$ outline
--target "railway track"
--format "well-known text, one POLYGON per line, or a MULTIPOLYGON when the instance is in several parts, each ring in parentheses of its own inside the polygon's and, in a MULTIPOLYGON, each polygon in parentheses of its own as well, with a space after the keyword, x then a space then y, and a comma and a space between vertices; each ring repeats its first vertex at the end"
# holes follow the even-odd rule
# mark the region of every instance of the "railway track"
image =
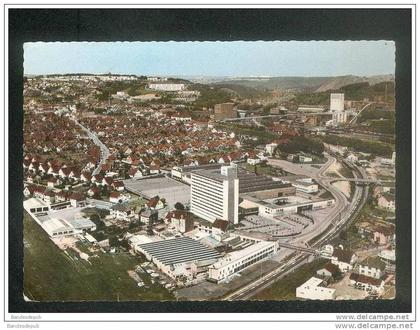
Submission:
MULTIPOLYGON (((308 251, 306 252, 303 251, 299 252, 295 252, 295 254, 289 261, 250 284, 224 297, 223 300, 233 301, 234 300, 246 300, 253 296, 258 292, 264 289, 305 263, 308 255, 312 253, 308 251)), ((368 192, 368 187, 357 187, 353 198, 355 202, 346 215, 343 218, 340 211, 336 214, 334 219, 331 223, 335 225, 327 232, 319 238, 316 242, 312 244, 310 248, 316 249, 329 242, 335 238, 341 231, 347 228, 351 225, 363 206, 367 198, 368 192)), ((364 173, 356 166, 350 166, 353 170, 353 175, 357 177, 364 178, 364 173)), ((329 165, 321 167, 320 175, 330 166, 329 165)), ((343 197, 341 193, 335 196, 343 197)), ((331 164, 330 161, 326 163, 331 164)))

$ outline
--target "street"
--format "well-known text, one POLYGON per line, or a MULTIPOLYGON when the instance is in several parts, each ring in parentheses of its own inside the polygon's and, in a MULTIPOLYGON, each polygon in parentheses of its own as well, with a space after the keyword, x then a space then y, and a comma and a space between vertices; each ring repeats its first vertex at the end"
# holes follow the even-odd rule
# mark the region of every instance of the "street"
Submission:
POLYGON ((99 162, 97 166, 92 173, 92 175, 95 175, 99 173, 103 164, 105 163, 110 154, 110 152, 106 145, 101 142, 95 133, 94 133, 84 126, 78 122, 76 118, 73 118, 74 122, 78 125, 86 132, 88 136, 94 143, 96 145, 100 148, 101 156, 100 162, 99 162))

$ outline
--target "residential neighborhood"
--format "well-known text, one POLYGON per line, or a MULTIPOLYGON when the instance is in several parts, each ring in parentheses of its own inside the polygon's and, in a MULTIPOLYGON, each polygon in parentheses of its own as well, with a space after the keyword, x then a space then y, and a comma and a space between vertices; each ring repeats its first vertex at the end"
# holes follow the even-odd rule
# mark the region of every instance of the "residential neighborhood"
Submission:
MULTIPOLYGON (((183 77, 110 74, 65 74, 25 75, 24 83, 23 207, 25 211, 25 252, 28 256, 25 267, 25 293, 29 300, 50 299, 42 274, 50 274, 49 257, 78 279, 98 277, 110 291, 97 288, 83 299, 140 300, 328 300, 391 299, 395 296, 396 204, 395 167, 397 157, 394 144, 395 106, 392 75, 356 83, 342 78, 326 79, 311 87, 302 79, 298 88, 279 88, 288 81, 281 78, 226 78, 215 82, 183 77), (37 258, 43 258, 45 264, 37 264, 37 258), (76 270, 68 270, 67 262, 76 270)), ((56 298, 64 301, 78 298, 66 296, 66 289, 57 289, 56 298)), ((64 288, 71 284, 51 275, 64 288)))

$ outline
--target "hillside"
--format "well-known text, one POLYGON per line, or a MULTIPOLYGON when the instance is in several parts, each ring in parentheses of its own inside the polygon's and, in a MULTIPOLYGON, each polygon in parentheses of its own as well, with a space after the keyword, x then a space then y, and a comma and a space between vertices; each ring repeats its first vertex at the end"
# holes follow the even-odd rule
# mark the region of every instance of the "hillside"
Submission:
POLYGON ((209 86, 211 86, 222 89, 226 91, 231 93, 240 98, 245 98, 249 99, 261 97, 265 95, 264 91, 260 89, 255 88, 237 84, 225 84, 219 83, 221 84, 214 84, 209 86))
POLYGON ((394 99, 394 82, 390 83, 381 82, 374 84, 369 84, 369 82, 360 82, 341 86, 340 88, 319 92, 305 92, 296 94, 294 101, 297 104, 320 105, 329 105, 330 93, 333 92, 344 93, 347 99, 356 101, 360 101, 364 99, 374 100, 378 98, 384 98, 385 94, 385 88, 387 91, 387 101, 394 99))
POLYGON ((326 82, 317 88, 315 92, 323 92, 331 90, 337 90, 345 86, 355 84, 363 83, 367 83, 370 85, 380 84, 378 83, 385 82, 394 81, 394 75, 379 75, 381 76, 363 77, 353 76, 335 77, 333 80, 326 82))
POLYGON ((362 77, 350 75, 345 76, 327 77, 262 77, 226 78, 221 78, 221 80, 217 82, 213 82, 213 84, 224 85, 238 85, 250 88, 271 90, 276 89, 284 90, 285 89, 292 89, 304 92, 324 92, 330 90, 337 90, 347 85, 366 82, 370 85, 386 81, 394 81, 394 75, 382 75, 366 77, 362 77))

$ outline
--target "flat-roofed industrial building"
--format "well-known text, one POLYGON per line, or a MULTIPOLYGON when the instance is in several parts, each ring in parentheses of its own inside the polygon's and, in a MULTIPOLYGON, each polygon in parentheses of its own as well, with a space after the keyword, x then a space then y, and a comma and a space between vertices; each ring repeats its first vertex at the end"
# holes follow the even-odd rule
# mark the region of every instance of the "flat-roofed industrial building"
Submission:
POLYGON ((257 198, 250 194, 245 196, 245 194, 240 196, 247 202, 247 207, 250 208, 253 206, 258 208, 258 215, 265 217, 272 218, 283 215, 297 213, 305 211, 317 210, 332 206, 336 201, 332 198, 328 199, 316 198, 308 199, 303 197, 297 196, 290 196, 264 200, 257 198))
POLYGON ((245 171, 238 171, 239 187, 239 194, 244 194, 253 193, 253 196, 260 199, 264 199, 280 197, 293 195, 296 193, 296 189, 291 183, 280 180, 274 180, 270 177, 262 175, 258 175, 245 171))
POLYGON ((259 262, 272 256, 277 252, 278 246, 276 242, 265 241, 261 241, 250 246, 242 250, 230 253, 220 260, 209 267, 209 280, 218 283, 226 280, 233 275, 249 267, 254 264, 259 262))
MULTIPOLYGON (((263 175, 258 175, 254 173, 238 168, 237 175, 239 182, 239 194, 246 193, 255 192, 258 198, 262 199, 293 195, 296 193, 296 188, 286 180, 274 179, 271 177, 263 175)), ((172 177, 191 185, 191 173, 198 171, 219 171, 224 165, 217 163, 195 166, 174 167, 171 172, 172 177)))
POLYGON ((49 236, 54 237, 78 234, 83 232, 96 230, 96 225, 90 219, 79 216, 74 216, 71 218, 65 218, 61 216, 63 211, 52 210, 43 202, 35 198, 32 198, 24 201, 24 208, 33 219, 47 232, 49 236))
POLYGON ((296 288, 296 297, 311 300, 335 300, 335 289, 325 287, 323 280, 315 277, 311 277, 311 278, 300 286, 296 288))
POLYGON ((200 263, 201 264, 206 263, 210 265, 218 260, 221 256, 218 252, 204 245, 199 242, 188 237, 180 237, 182 238, 177 238, 142 244, 136 246, 136 251, 144 254, 147 259, 151 261, 164 273, 170 277, 175 279, 183 275, 187 265, 200 263))

